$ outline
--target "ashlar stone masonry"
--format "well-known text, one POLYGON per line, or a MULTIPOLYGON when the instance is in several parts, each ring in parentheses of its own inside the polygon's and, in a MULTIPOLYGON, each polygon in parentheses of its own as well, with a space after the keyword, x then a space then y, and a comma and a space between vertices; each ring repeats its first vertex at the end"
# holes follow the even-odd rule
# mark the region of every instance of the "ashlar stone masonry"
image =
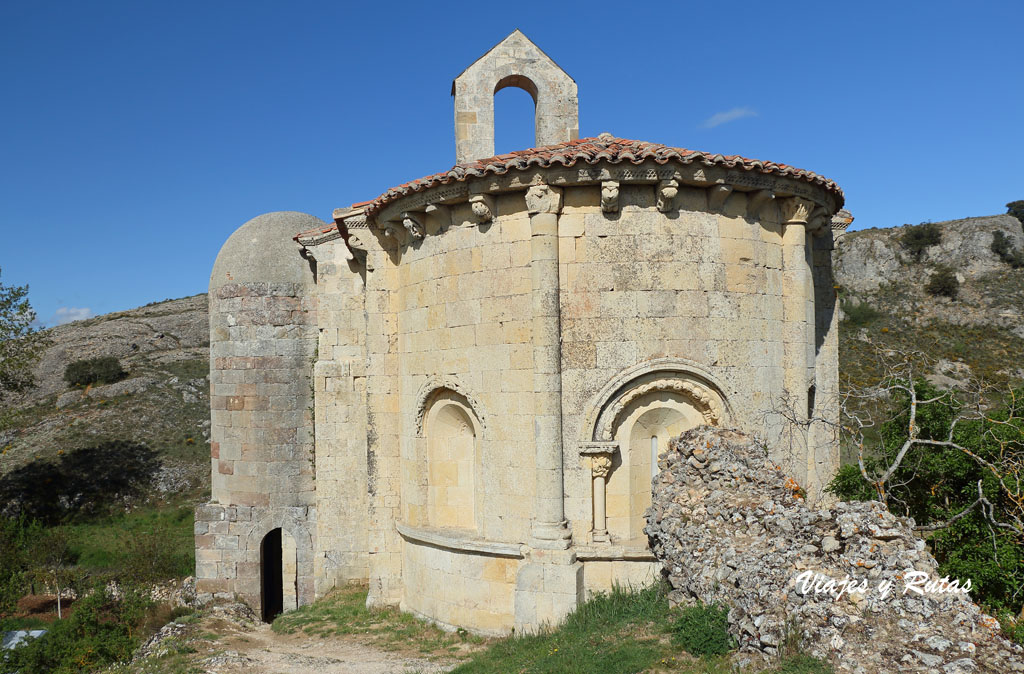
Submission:
POLYGON ((653 474, 670 438, 696 425, 731 426, 770 439, 778 462, 815 498, 838 465, 838 444, 822 423, 784 423, 783 405, 796 420, 836 419, 837 339, 830 255, 835 233, 849 222, 839 187, 817 174, 780 164, 680 149, 605 135, 578 140, 577 84, 518 30, 469 67, 454 83, 457 164, 449 170, 390 189, 374 200, 335 210, 332 224, 301 213, 272 213, 252 219, 233 234, 217 257, 210 284, 213 486, 211 502, 197 509, 197 590, 201 597, 238 594, 269 618, 350 581, 370 582, 370 605, 393 605, 441 624, 491 634, 530 630, 561 619, 591 592, 619 583, 648 583, 660 570, 644 532, 653 474), (522 87, 535 98, 538 147, 493 158, 493 93, 506 86, 522 87))

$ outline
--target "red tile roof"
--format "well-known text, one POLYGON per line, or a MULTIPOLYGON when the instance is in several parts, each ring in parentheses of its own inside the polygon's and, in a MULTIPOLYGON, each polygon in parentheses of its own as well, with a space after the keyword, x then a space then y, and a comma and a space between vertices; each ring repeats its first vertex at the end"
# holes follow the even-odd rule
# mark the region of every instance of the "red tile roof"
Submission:
POLYGON ((708 166, 722 166, 790 177, 818 185, 838 196, 840 206, 844 200, 843 192, 835 182, 812 172, 782 164, 745 158, 737 155, 727 156, 614 137, 603 133, 600 137, 585 138, 554 145, 514 152, 455 166, 447 171, 415 180, 390 189, 369 203, 365 211, 370 218, 388 204, 405 196, 429 188, 493 174, 499 175, 515 169, 544 168, 559 165, 570 167, 581 161, 592 165, 604 160, 614 164, 628 162, 637 165, 649 159, 661 164, 676 161, 683 164, 691 164, 698 161, 708 166))

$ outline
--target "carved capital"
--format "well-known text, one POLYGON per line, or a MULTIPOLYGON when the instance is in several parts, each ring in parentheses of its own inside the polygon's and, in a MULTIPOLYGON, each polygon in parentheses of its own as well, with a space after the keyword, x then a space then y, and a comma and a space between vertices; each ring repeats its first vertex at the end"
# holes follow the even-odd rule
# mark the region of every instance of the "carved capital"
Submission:
POLYGON ((610 180, 606 180, 601 182, 601 207, 603 212, 608 213, 612 213, 619 212, 619 192, 620 186, 618 181, 610 180))
POLYGON ((612 464, 612 459, 610 454, 602 454, 592 456, 592 476, 597 477, 606 478, 611 470, 612 464))
POLYGON ((560 213, 562 202, 562 189, 544 184, 531 186, 527 191, 525 197, 528 214, 546 213, 560 213))
POLYGON ((403 212, 401 216, 402 226, 411 238, 415 240, 420 240, 424 238, 426 231, 425 224, 421 215, 417 213, 407 212, 403 212))
POLYGON ((668 212, 674 209, 675 199, 678 194, 678 182, 674 179, 660 180, 657 187, 657 207, 660 212, 668 212))
POLYGON ((478 194, 470 196, 469 201, 475 221, 479 224, 490 222, 494 219, 496 210, 494 197, 486 194, 478 194))
POLYGON ((827 230, 830 219, 827 214, 826 209, 822 206, 817 206, 808 218, 807 230, 816 236, 820 236, 827 230))
POLYGON ((780 200, 780 206, 783 224, 806 224, 814 209, 815 204, 809 200, 798 197, 791 197, 780 200))

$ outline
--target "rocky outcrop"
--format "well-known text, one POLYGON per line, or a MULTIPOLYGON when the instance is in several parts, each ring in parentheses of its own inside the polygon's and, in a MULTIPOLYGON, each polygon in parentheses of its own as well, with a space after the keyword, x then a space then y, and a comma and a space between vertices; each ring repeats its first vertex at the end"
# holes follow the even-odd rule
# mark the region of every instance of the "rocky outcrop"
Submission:
POLYGON ((919 264, 910 258, 901 243, 901 237, 906 233, 907 226, 853 231, 842 236, 834 252, 834 272, 836 280, 842 288, 858 293, 876 292, 882 284, 910 283, 918 286, 921 281, 921 266, 948 265, 960 274, 961 282, 988 274, 1005 272, 1008 267, 991 248, 995 231, 1003 232, 1012 247, 1024 250, 1024 232, 1020 223, 1015 217, 1003 214, 934 223, 942 233, 941 243, 926 249, 919 264))
POLYGON ((670 598, 674 603, 719 602, 729 607, 728 624, 742 651, 767 657, 775 654, 784 640, 797 638, 808 653, 829 660, 837 672, 864 674, 879 672, 1024 672, 1024 649, 1000 637, 998 623, 959 591, 940 592, 918 580, 940 580, 936 562, 913 531, 913 521, 892 516, 880 502, 841 502, 815 509, 806 506, 798 486, 770 461, 764 447, 738 432, 699 426, 672 441, 660 464, 646 530, 673 588, 670 598))
POLYGON ((117 357, 132 376, 145 365, 208 358, 209 330, 206 294, 152 304, 123 312, 108 314, 51 328, 48 332, 52 341, 34 371, 36 384, 18 404, 37 402, 54 394, 63 393, 68 387, 63 378, 65 366, 76 360, 105 356, 117 357))

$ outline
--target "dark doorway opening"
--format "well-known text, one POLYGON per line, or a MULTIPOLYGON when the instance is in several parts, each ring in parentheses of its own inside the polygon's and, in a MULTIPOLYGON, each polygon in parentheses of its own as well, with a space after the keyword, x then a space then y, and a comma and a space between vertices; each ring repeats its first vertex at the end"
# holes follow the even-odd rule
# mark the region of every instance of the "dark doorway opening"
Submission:
POLYGON ((278 528, 269 532, 264 538, 261 544, 261 612, 263 621, 269 623, 273 621, 275 617, 283 612, 284 599, 283 595, 282 568, 282 530, 278 528))

